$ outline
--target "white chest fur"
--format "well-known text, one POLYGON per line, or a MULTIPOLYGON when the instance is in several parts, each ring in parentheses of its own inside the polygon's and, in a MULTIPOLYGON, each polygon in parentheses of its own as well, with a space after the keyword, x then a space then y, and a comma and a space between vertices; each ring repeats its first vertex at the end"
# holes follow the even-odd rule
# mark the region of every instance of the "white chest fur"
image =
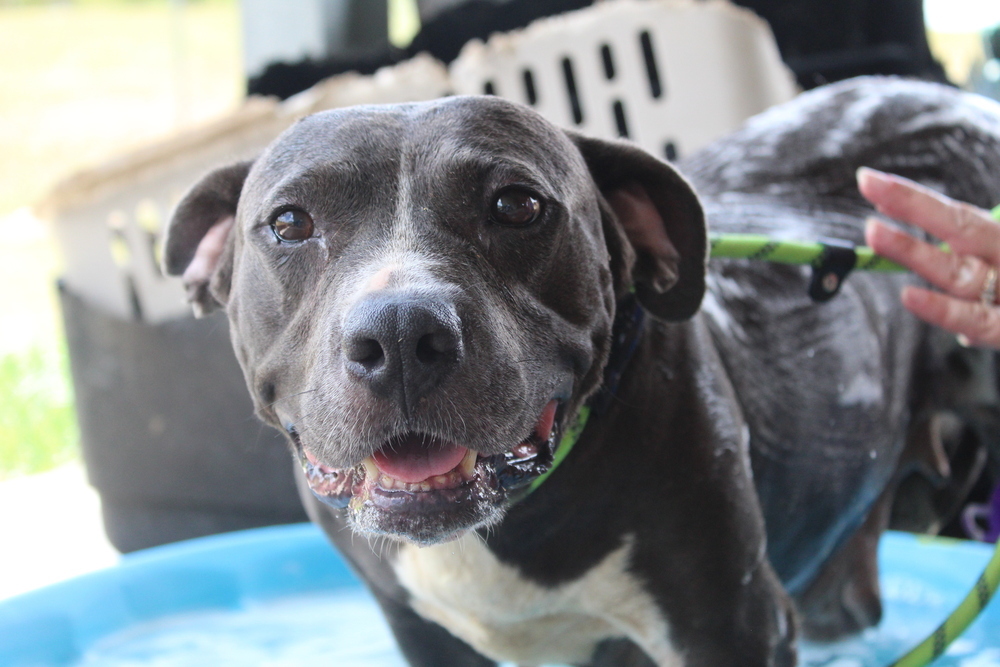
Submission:
POLYGON ((394 566, 398 578, 410 593, 412 607, 422 616, 441 625, 486 656, 523 665, 588 662, 596 645, 604 639, 626 637, 638 644, 661 667, 683 667, 683 659, 669 642, 669 630, 662 614, 639 580, 627 570, 632 544, 631 538, 580 578, 554 588, 542 587, 522 577, 516 569, 500 562, 476 534, 470 534, 452 543, 421 548, 410 545, 401 548, 394 566))

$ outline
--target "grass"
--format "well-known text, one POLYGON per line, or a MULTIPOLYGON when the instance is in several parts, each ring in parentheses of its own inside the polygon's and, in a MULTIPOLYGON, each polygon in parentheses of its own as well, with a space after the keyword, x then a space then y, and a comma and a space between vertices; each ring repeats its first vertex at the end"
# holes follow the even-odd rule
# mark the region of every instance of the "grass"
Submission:
POLYGON ((28 213, 6 217, 0 229, 0 281, 6 288, 0 294, 0 397, 0 478, 42 471, 76 457, 76 434, 66 360, 65 344, 59 323, 54 280, 56 257, 48 237, 28 213))
POLYGON ((53 349, 34 347, 25 352, 9 354, 0 358, 0 405, 4 406, 0 414, 0 478, 44 471, 78 457, 77 446, 78 437, 72 398, 67 379, 67 359, 64 346, 53 349))

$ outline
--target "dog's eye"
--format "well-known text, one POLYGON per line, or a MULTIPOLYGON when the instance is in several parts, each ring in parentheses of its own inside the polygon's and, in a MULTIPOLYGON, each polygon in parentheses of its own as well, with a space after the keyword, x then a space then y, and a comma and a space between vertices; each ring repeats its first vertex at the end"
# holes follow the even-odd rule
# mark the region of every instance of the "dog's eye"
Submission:
POLYGON ((494 221, 502 225, 520 227, 526 226, 536 221, 542 211, 542 204, 534 194, 527 190, 516 187, 512 187, 503 190, 498 194, 491 211, 491 216, 494 221))
POLYGON ((293 242, 306 240, 312 236, 314 227, 311 217, 303 211, 296 209, 292 209, 283 212, 276 217, 271 225, 274 232, 282 241, 293 242))

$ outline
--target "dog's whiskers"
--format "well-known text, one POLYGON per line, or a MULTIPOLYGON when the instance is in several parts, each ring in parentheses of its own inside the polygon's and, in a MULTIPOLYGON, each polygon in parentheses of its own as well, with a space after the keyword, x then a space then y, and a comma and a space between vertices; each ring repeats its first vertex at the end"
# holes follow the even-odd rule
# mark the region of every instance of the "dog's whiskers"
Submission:
POLYGON ((277 398, 264 406, 264 407, 268 408, 272 408, 282 401, 286 401, 306 394, 313 393, 319 391, 318 387, 311 389, 305 390, 284 396, 277 398))

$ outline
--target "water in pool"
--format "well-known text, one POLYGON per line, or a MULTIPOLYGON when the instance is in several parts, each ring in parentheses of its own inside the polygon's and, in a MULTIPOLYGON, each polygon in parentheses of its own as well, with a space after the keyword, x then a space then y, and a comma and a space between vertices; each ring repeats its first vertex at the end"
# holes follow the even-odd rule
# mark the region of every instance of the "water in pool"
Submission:
POLYGON ((78 667, 247 667, 251 666, 288 667, 316 664, 335 664, 339 667, 406 667, 406 663, 398 654, 389 630, 376 605, 360 588, 341 592, 281 598, 275 601, 255 603, 237 611, 207 611, 178 615, 136 626, 103 639, 93 646, 78 663, 78 667))
MULTIPOLYGON (((295 667, 312 664, 334 664, 338 667, 407 667, 396 650, 390 632, 371 598, 357 588, 339 592, 286 598, 250 605, 238 611, 211 611, 180 615, 141 625, 103 639, 87 652, 77 667, 295 667)), ((810 667, 883 667, 933 630, 965 593, 960 590, 945 590, 912 575, 883 575, 886 614, 882 624, 854 639, 831 645, 803 645, 801 664, 810 667)), ((1000 650, 995 623, 984 624, 982 618, 933 667, 1000 667, 1000 650)))

